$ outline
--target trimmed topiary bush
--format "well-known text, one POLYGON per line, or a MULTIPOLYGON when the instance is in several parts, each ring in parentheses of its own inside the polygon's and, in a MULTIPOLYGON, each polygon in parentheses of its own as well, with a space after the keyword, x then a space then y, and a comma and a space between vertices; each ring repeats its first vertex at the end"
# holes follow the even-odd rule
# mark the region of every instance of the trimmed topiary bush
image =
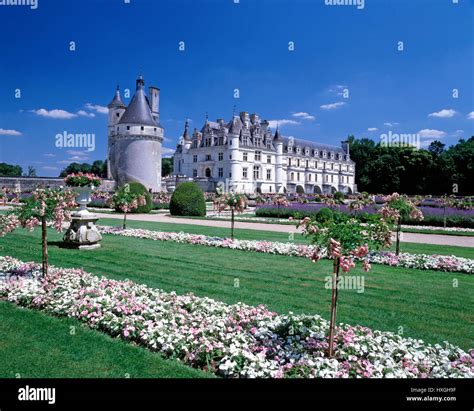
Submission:
POLYGON ((173 192, 170 203, 170 214, 178 216, 206 216, 206 205, 203 192, 199 186, 193 182, 183 182, 177 186, 176 190, 173 192))
POLYGON ((316 220, 319 222, 323 223, 333 219, 334 215, 333 211, 331 209, 327 208, 322 208, 317 212, 316 216, 316 220))
MULTIPOLYGON (((134 194, 144 195, 146 200, 146 205, 140 206, 130 212, 133 213, 149 213, 153 208, 152 196, 148 191, 145 186, 137 182, 131 182, 119 188, 119 190, 126 190, 128 186, 129 191, 134 194)), ((116 209, 117 212, 121 210, 116 209)))

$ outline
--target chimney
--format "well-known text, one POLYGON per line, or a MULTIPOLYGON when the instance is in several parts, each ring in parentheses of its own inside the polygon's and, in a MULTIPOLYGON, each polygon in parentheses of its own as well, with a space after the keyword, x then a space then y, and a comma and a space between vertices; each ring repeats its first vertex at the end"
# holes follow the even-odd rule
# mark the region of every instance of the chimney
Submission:
POLYGON ((240 118, 242 122, 245 126, 247 128, 249 128, 249 113, 247 112, 240 112, 240 118))
POLYGON ((156 87, 151 86, 149 89, 150 111, 151 110, 153 118, 158 124, 159 122, 159 95, 160 89, 156 87))
POLYGON ((260 122, 260 120, 258 114, 251 114, 250 117, 251 123, 254 124, 259 124, 260 122))
POLYGON ((347 140, 341 142, 341 146, 343 150, 349 159, 350 154, 349 145, 349 141, 347 140))

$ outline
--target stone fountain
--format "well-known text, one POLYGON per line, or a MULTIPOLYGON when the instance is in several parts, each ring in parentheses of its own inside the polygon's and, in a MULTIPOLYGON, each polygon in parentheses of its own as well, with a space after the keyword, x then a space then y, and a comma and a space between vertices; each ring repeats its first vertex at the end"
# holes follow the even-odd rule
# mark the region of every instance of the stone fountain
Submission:
POLYGON ((73 213, 71 223, 63 238, 64 242, 71 248, 86 249, 91 249, 100 248, 99 242, 101 241, 102 237, 95 224, 95 222, 100 218, 95 214, 91 213, 87 208, 87 204, 91 201, 90 195, 91 197, 92 187, 74 187, 77 194, 76 201, 80 206, 79 210, 73 213))

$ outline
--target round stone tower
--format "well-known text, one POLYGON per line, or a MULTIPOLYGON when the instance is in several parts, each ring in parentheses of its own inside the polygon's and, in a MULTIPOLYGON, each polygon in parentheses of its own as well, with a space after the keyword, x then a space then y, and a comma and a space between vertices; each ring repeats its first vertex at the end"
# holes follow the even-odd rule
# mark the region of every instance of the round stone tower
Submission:
POLYGON ((117 95, 109 105, 109 156, 108 161, 111 176, 117 181, 118 186, 131 182, 139 182, 153 192, 161 192, 161 161, 164 130, 159 121, 159 89, 155 87, 150 87, 150 99, 146 98, 144 78, 140 75, 136 82, 136 91, 128 107, 123 107, 116 101, 117 95))

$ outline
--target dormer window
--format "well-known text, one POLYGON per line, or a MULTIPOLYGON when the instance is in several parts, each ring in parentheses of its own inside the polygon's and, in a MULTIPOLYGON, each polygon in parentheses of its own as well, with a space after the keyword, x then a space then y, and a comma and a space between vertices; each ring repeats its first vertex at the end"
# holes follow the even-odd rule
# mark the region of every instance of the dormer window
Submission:
POLYGON ((296 151, 298 155, 299 153, 300 155, 301 150, 298 146, 296 151))

